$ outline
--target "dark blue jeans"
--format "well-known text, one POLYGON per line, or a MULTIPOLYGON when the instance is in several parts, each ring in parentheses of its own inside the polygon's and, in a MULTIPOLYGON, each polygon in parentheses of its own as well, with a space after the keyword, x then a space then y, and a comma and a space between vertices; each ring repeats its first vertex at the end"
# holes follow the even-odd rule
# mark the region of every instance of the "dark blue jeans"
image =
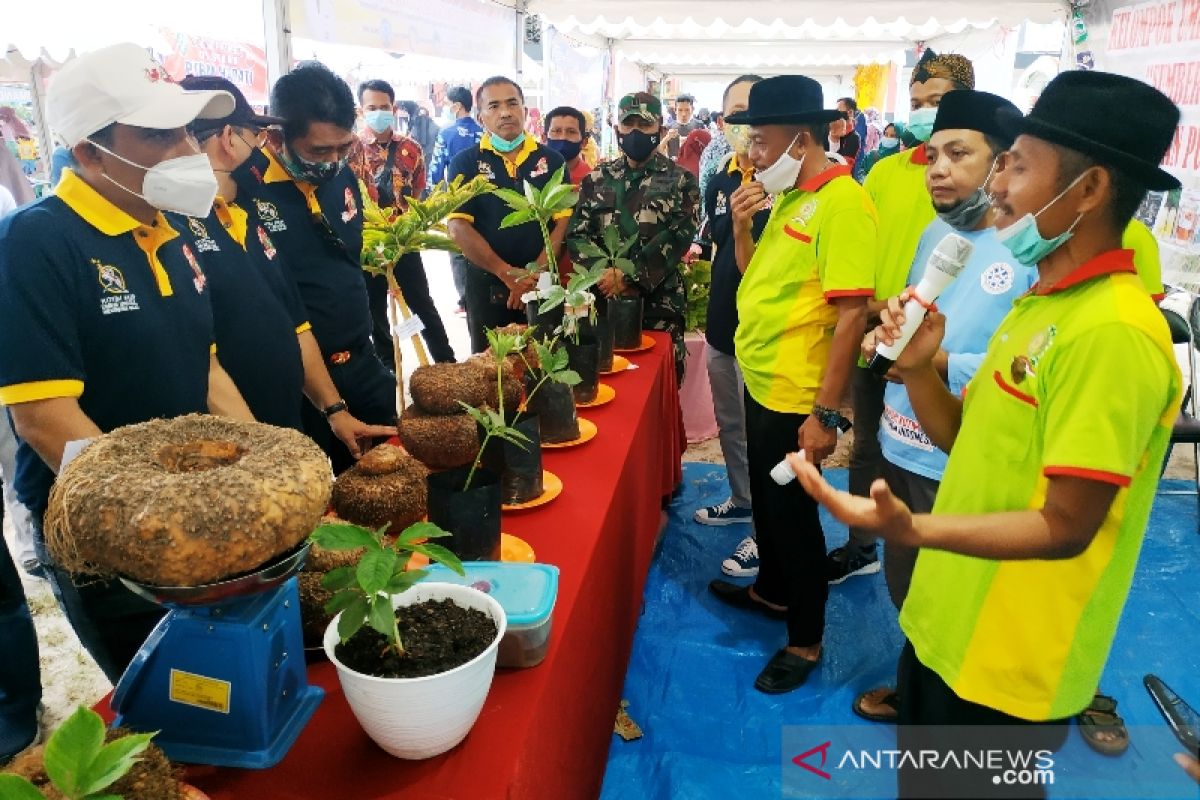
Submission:
MULTIPOLYGON (((0 536, 0 755, 1 764, 29 745, 36 736, 38 726, 36 712, 42 693, 40 678, 38 645, 34 627, 19 576, 10 556, 6 541, 0 536)), ((3 507, 0 503, 0 525, 3 521, 3 507)))
POLYGON ((34 514, 35 546, 59 605, 85 648, 97 663, 110 682, 116 684, 126 668, 157 623, 166 614, 164 609, 137 596, 116 579, 105 579, 94 576, 72 576, 55 566, 45 547, 41 516, 34 514))

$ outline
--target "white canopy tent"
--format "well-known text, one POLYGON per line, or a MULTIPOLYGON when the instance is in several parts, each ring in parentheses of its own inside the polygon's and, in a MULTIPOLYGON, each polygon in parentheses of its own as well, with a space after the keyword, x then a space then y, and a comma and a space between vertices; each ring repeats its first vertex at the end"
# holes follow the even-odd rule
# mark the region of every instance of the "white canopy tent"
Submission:
POLYGON ((1014 49, 1015 42, 1003 42, 997 31, 1012 31, 1024 23, 1062 23, 1069 14, 1069 4, 1061 0, 1029 0, 1001 3, 989 0, 849 0, 845 2, 764 0, 595 0, 585 3, 574 0, 517 0, 517 9, 539 14, 563 33, 594 46, 608 48, 612 62, 633 61, 648 75, 714 82, 748 71, 769 74, 798 71, 845 86, 848 72, 857 64, 902 64, 917 44, 971 54, 1014 49))

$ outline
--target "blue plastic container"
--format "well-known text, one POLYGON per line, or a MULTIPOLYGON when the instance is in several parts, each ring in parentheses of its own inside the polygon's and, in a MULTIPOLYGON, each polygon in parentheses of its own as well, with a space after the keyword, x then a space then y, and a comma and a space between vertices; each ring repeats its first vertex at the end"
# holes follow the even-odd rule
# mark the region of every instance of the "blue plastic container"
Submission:
POLYGON ((439 564, 428 568, 430 574, 425 580, 471 586, 491 595, 501 604, 507 616, 508 629, 499 646, 497 666, 509 668, 523 668, 535 666, 543 660, 548 649, 553 610, 557 594, 559 569, 553 565, 479 561, 464 563, 465 577, 439 564))

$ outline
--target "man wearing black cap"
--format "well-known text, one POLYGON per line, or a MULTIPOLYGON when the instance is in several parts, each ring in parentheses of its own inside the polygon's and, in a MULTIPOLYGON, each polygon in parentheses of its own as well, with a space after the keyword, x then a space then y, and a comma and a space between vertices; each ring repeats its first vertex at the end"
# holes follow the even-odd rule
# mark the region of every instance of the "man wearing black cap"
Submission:
POLYGON ((812 464, 818 465, 835 450, 838 430, 849 426, 837 411, 862 341, 868 300, 873 296, 877 221, 874 207, 847 167, 830 162, 825 152, 829 123, 841 115, 824 107, 821 85, 805 76, 781 76, 757 82, 750 88, 748 110, 728 116, 728 124, 750 124, 750 155, 756 179, 738 188, 731 197, 737 266, 745 272, 737 294, 738 323, 735 350, 745 381, 745 420, 751 496, 760 563, 756 583, 748 587, 717 579, 709 587, 721 602, 787 620, 788 644, 772 657, 754 684, 767 693, 788 692, 802 685, 820 659, 828 591, 824 568, 825 543, 816 503, 795 481, 781 485, 770 478, 771 469, 799 444, 812 464), (755 246, 752 227, 754 215, 767 205, 767 194, 776 195, 766 227, 755 246))
MULTIPOLYGON (((792 461, 806 486, 844 522, 870 528, 887 541, 921 549, 899 621, 908 639, 900 667, 900 749, 944 749, 966 745, 957 725, 995 725, 990 746, 1055 751, 1067 736, 1064 721, 1089 706, 1103 669, 1132 578, 1182 387, 1166 323, 1136 275, 1130 251, 1121 249, 1121 234, 1148 190, 1170 190, 1180 183, 1158 166, 1170 146, 1181 114, 1165 95, 1135 79, 1098 72, 1065 72, 1048 85, 1029 116, 1000 112, 1004 128, 1018 137, 991 182, 999 239, 1019 262, 1037 266, 1038 282, 1001 323, 963 400, 949 392, 933 364, 947 323, 942 314, 929 315, 896 363, 925 434, 950 455, 932 515, 915 515, 880 481, 865 500, 836 491, 796 458, 792 461), (1137 108, 1138 126, 1092 126, 1091 119, 1119 119, 1137 108)), ((900 795, 988 796, 997 791, 990 773, 951 770, 918 772, 900 768, 900 795)), ((891 301, 877 335, 884 343, 896 339, 903 316, 899 302, 891 301)))
POLYGON ((600 245, 608 228, 617 225, 623 238, 637 237, 627 256, 638 268, 633 277, 611 268, 598 285, 605 296, 641 294, 644 299, 644 328, 672 333, 677 380, 682 381, 686 351, 683 338, 686 307, 686 296, 678 265, 690 246, 698 226, 699 191, 695 176, 657 151, 663 131, 660 101, 647 92, 628 94, 618 102, 617 142, 624 156, 601 164, 581 185, 579 199, 568 229, 568 247, 578 255, 582 244, 600 245))
MULTIPOLYGON (((337 404, 340 398, 310 327, 308 312, 285 264, 286 255, 278 251, 254 203, 238 203, 238 179, 263 143, 266 127, 283 123, 279 118, 256 114, 234 83, 216 76, 188 76, 180 83, 187 90, 222 90, 234 97, 234 112, 224 118, 197 120, 188 127, 209 159, 218 182, 218 195, 208 217, 178 217, 179 228, 190 231, 209 280, 218 358, 238 387, 258 422, 301 429, 301 411, 304 395, 320 410, 337 404)), ((365 425, 344 409, 327 416, 331 430, 356 457, 362 451, 360 440, 394 434, 394 428, 365 425)))
MULTIPOLYGON (((1014 138, 1003 129, 995 116, 1000 109, 1017 110, 1008 100, 986 92, 959 89, 943 96, 927 147, 926 183, 937 218, 925 228, 907 278, 909 287, 919 283, 933 250, 947 235, 956 234, 973 244, 972 254, 960 274, 938 298, 938 307, 947 318, 946 333, 934 364, 953 394, 961 394, 982 360, 991 336, 1014 303, 1036 280, 1036 269, 1018 262, 999 242, 992 220, 995 215, 989 199, 990 182, 1001 154, 1010 147, 1014 138)), ((934 446, 919 424, 902 383, 892 382, 886 385, 879 440, 884 460, 883 475, 892 491, 916 513, 930 512, 946 462, 946 454, 934 446)), ((899 610, 906 594, 917 552, 896 542, 885 543, 884 571, 891 599, 899 610)), ((895 722, 899 701, 892 686, 864 692, 852 706, 857 714, 873 721, 895 722)))

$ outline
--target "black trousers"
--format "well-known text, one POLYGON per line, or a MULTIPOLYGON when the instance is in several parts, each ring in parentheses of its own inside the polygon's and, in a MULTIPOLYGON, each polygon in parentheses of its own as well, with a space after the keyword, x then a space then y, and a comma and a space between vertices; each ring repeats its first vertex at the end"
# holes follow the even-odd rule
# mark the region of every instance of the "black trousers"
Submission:
MULTIPOLYGON (((449 342, 445 327, 431 297, 427 276, 419 253, 409 253, 401 258, 394 269, 394 274, 406 302, 410 309, 424 324, 422 335, 432 360, 439 363, 454 362, 456 358, 449 342)), ((387 280, 380 276, 367 276, 368 299, 372 321, 372 339, 379 358, 389 370, 395 371, 394 355, 387 309, 387 280)))
POLYGON ((116 683, 149 634, 165 614, 165 609, 140 598, 128 589, 118 579, 102 579, 92 576, 72 576, 55 566, 45 547, 41 516, 35 513, 31 518, 37 554, 44 568, 58 603, 85 648, 95 660, 110 682, 116 683))
POLYGON ((807 415, 775 412, 758 403, 746 392, 744 398, 748 464, 754 523, 760 559, 760 570, 754 587, 757 594, 768 602, 788 606, 788 645, 800 647, 820 644, 823 635, 828 587, 825 572, 825 540, 818 513, 818 505, 796 480, 780 487, 768 473, 788 453, 797 451, 797 432, 807 415))
MULTIPOLYGON (((849 459, 849 492, 859 496, 869 496, 870 485, 881 475, 884 461, 878 438, 880 423, 884 408, 884 394, 887 383, 866 368, 855 367, 851 378, 854 421, 854 440, 849 459)), ((849 545, 854 545, 860 549, 872 547, 875 543, 874 533, 857 528, 851 527, 849 545)))
POLYGON ((468 329, 471 340, 472 353, 480 353, 488 348, 486 330, 515 323, 525 323, 527 319, 524 309, 514 310, 508 308, 509 289, 501 280, 485 270, 469 263, 466 278, 466 305, 468 329))
MULTIPOLYGON (((365 343, 356 350, 351 352, 349 360, 337 365, 327 360, 327 367, 334 383, 351 414, 365 423, 381 425, 394 425, 396 421, 396 383, 394 373, 388 370, 377 356, 369 343, 365 343)), ((334 436, 326 419, 311 403, 305 402, 302 409, 303 431, 320 445, 330 458, 334 472, 338 474, 353 464, 354 460, 346 446, 334 436)))
MULTIPOLYGON (((900 661, 898 690, 900 702, 896 747, 902 751, 936 750, 941 753, 998 750, 1010 753, 1037 751, 1056 752, 1063 744, 1068 734, 1068 720, 1030 722, 960 698, 938 675, 919 661, 911 643, 906 642, 900 661)), ((902 798, 928 797, 949 798, 1045 798, 1045 785, 995 782, 1000 776, 996 769, 980 768, 968 763, 964 769, 915 769, 902 762, 898 774, 898 796, 902 798)), ((1038 769, 1037 761, 1032 761, 1028 769, 1038 769)))
MULTIPOLYGON (((36 709, 42 695, 40 676, 38 644, 34 627, 19 575, 10 556, 6 540, 0 535, 0 650, 4 655, 0 659, 0 759, 13 755, 34 739, 37 729, 36 709)), ((3 522, 3 503, 0 503, 0 526, 3 522)), ((0 424, 7 424, 6 420, 0 419, 0 424)))

